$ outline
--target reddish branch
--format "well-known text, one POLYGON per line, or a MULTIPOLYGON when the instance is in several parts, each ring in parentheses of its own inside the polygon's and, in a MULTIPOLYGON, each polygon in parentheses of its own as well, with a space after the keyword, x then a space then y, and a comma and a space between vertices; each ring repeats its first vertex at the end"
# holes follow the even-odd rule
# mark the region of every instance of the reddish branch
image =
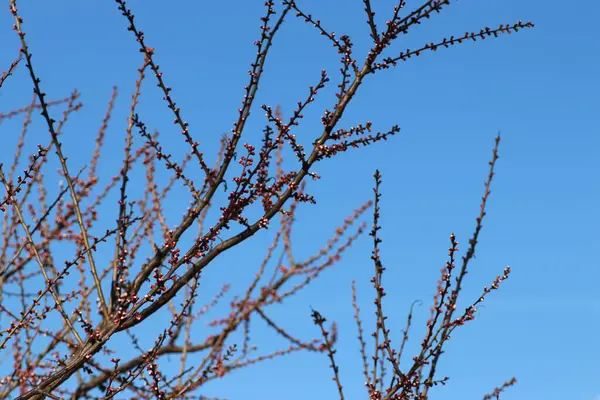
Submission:
POLYGON ((11 76, 14 71, 22 59, 22 57, 20 57, 13 61, 7 71, 2 73, 1 77, 0 78, 0 88, 1 88, 8 77, 11 76))

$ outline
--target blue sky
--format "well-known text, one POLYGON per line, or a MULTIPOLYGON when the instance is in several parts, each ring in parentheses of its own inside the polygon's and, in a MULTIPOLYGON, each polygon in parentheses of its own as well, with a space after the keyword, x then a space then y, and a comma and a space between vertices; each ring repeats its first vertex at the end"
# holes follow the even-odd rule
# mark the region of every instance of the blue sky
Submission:
MULTIPOLYGON (((436 399, 478 398, 514 375, 520 382, 503 397, 508 400, 553 399, 591 400, 600 396, 598 332, 600 328, 600 271, 596 257, 600 244, 600 207, 598 101, 598 47, 593 29, 600 5, 589 0, 553 6, 544 1, 490 0, 486 1, 462 0, 397 42, 389 55, 444 37, 521 20, 534 22, 537 28, 427 54, 369 78, 343 117, 342 127, 370 119, 377 130, 400 124, 402 132, 386 143, 347 153, 316 166, 323 180, 311 186, 319 205, 302 207, 294 236, 300 253, 308 255, 319 249, 343 218, 371 196, 372 174, 377 167, 383 174, 383 260, 386 265, 387 310, 398 341, 408 308, 413 300, 422 299, 426 305, 416 309, 414 345, 418 344, 439 270, 444 265, 450 232, 465 245, 473 229, 495 134, 502 132, 501 156, 478 252, 466 281, 465 300, 472 298, 509 264, 514 272, 501 290, 490 296, 477 319, 453 335, 439 374, 451 376, 447 387, 433 392, 436 399)), ((52 98, 64 97, 77 87, 86 106, 72 119, 63 140, 74 170, 82 166, 90 152, 114 84, 121 91, 101 166, 114 175, 122 153, 126 111, 141 60, 135 41, 113 2, 52 1, 20 3, 34 62, 45 91, 52 98)), ((240 103, 263 9, 261 1, 204 2, 194 1, 158 2, 131 1, 130 5, 183 112, 207 155, 217 148, 219 136, 231 128, 240 103)), ((356 279, 366 324, 372 322, 370 242, 365 235, 338 265, 292 302, 286 310, 273 311, 287 328, 305 338, 319 334, 310 317, 310 305, 339 324, 338 360, 348 399, 366 398, 350 297, 350 282, 356 279)), ((338 56, 327 40, 302 21, 289 17, 273 47, 257 104, 266 103, 290 111, 325 67, 336 77, 338 56)), ((234 398, 334 399, 337 393, 325 355, 299 354, 233 373, 224 380, 207 386, 205 395, 234 398)), ((329 1, 297 0, 299 6, 321 20, 326 28, 352 37, 361 60, 370 43, 361 0, 329 1)), ((252 244, 234 252, 210 271, 208 291, 227 281, 243 289, 243 271, 230 280, 246 260, 260 259, 269 237, 258 235, 252 244)), ((169 132, 172 118, 152 84, 146 84, 140 113, 150 127, 169 132)), ((31 97, 30 84, 23 68, 1 88, 0 113, 28 103, 31 97)), ((7 10, 0 15, 1 64, 7 67, 17 54, 18 45, 7 10)), ((310 143, 324 107, 332 105, 331 90, 309 110, 296 136, 310 143)), ((1 161, 8 162, 17 136, 16 125, 2 124, 1 161)), ((393 0, 372 0, 380 26, 393 9, 393 0)), ((261 110, 254 109, 255 127, 264 122, 261 110)), ((48 139, 40 124, 39 143, 48 139)), ((420 3, 408 0, 408 9, 420 3)))

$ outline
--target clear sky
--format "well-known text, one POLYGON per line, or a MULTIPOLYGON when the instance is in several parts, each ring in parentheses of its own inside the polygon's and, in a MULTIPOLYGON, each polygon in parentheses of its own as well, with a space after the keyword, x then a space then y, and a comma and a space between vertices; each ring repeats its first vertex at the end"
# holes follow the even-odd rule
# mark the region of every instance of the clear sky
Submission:
MULTIPOLYGON (((465 300, 472 299, 509 264, 514 272, 499 292, 492 293, 477 319, 453 335, 439 373, 451 378, 446 388, 435 390, 432 399, 477 399, 513 375, 520 381, 503 399, 592 400, 600 396, 600 270, 597 258, 600 247, 600 144, 597 21, 600 4, 592 1, 550 2, 539 0, 461 0, 399 40, 389 55, 447 36, 523 20, 535 22, 536 28, 426 54, 368 79, 345 114, 342 127, 369 120, 381 131, 399 123, 403 131, 389 142, 345 154, 316 166, 323 179, 310 187, 319 205, 302 207, 294 236, 299 252, 308 255, 318 250, 347 214, 371 197, 372 175, 376 167, 382 171, 383 259, 386 266, 386 306, 397 343, 410 303, 420 298, 426 305, 416 309, 414 343, 417 347, 439 270, 444 264, 451 231, 466 245, 473 228, 495 134, 503 133, 497 175, 476 259, 466 281, 465 300)), ((127 106, 142 59, 134 39, 113 1, 45 1, 21 1, 20 7, 37 71, 50 98, 63 98, 77 87, 86 107, 72 119, 63 139, 74 170, 82 166, 89 154, 114 84, 121 90, 101 167, 113 175, 121 158, 127 106)), ((149 45, 155 48, 163 73, 197 140, 208 155, 217 148, 219 135, 231 128, 240 103, 263 9, 261 1, 131 1, 130 5, 149 45)), ((291 331, 306 339, 319 334, 310 317, 310 305, 340 327, 337 357, 348 400, 366 399, 350 294, 350 282, 356 279, 365 322, 372 323, 370 242, 365 235, 338 265, 291 302, 289 308, 272 312, 291 331)), ((291 16, 274 45, 257 104, 266 103, 290 111, 325 67, 337 80, 338 56, 330 43, 304 22, 291 16)), ((232 373, 225 380, 208 385, 202 394, 235 399, 336 399, 336 390, 325 355, 298 354, 232 373)), ((296 0, 299 6, 322 21, 326 28, 352 37, 361 61, 370 41, 361 0, 296 0)), ((248 278, 232 271, 257 268, 241 261, 259 260, 269 240, 259 235, 255 241, 214 266, 207 293, 228 281, 241 290, 248 278)), ((0 95, 0 113, 27 104, 31 99, 30 81, 22 68, 7 82, 0 95)), ((0 13, 0 55, 3 69, 17 56, 18 45, 8 10, 0 13)), ((148 125, 165 133, 173 128, 168 110, 158 101, 142 101, 140 112, 148 125)), ((297 136, 309 145, 324 107, 332 105, 331 90, 308 111, 297 136)), ((18 134, 15 125, 0 125, 2 162, 9 162, 18 134)), ((380 26, 391 14, 394 0, 372 0, 380 26)), ((158 96, 149 77, 144 98, 158 96)), ((256 129, 264 122, 261 110, 255 110, 256 129)), ((39 142, 46 142, 48 133, 38 129, 39 142)), ((256 345, 269 345, 255 333, 256 345)), ((408 9, 420 3, 408 0, 408 9)))

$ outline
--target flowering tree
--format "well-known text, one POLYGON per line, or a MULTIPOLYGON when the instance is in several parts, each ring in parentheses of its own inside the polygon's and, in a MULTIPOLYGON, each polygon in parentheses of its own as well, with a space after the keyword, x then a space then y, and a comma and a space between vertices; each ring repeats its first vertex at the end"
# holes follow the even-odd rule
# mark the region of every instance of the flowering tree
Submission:
MULTIPOLYGON (((447 0, 430 0, 409 11, 402 0, 391 11, 384 28, 377 25, 371 0, 363 0, 372 46, 366 55, 355 56, 350 36, 337 36, 294 1, 267 1, 243 99, 231 132, 221 138, 220 151, 209 161, 179 108, 151 47, 125 1, 115 2, 143 57, 130 106, 120 173, 112 177, 102 176, 97 169, 107 128, 115 103, 115 89, 96 139, 96 149, 84 170, 74 171, 60 140, 70 116, 81 108, 78 91, 61 100, 48 100, 26 36, 26 21, 13 0, 9 3, 21 53, 1 77, 0 88, 16 68, 27 69, 35 93, 30 104, 0 115, 0 121, 23 117, 22 129, 14 158, 0 168, 0 179, 4 187, 0 283, 0 350, 13 364, 0 380, 0 398, 38 399, 45 398, 108 398, 169 399, 189 398, 207 382, 243 367, 300 351, 323 352, 329 357, 341 399, 345 398, 335 359, 335 325, 328 327, 318 310, 312 315, 322 334, 313 340, 301 340, 267 315, 270 305, 283 304, 330 268, 367 227, 358 220, 372 207, 374 211, 372 228, 376 324, 370 362, 355 292, 354 303, 368 396, 372 399, 428 399, 430 387, 446 381, 435 374, 437 365, 452 331, 475 317, 476 306, 511 273, 508 267, 463 313, 455 307, 475 251, 498 155, 499 136, 495 145, 475 230, 459 263, 457 237, 450 235, 449 259, 441 273, 420 351, 407 363, 401 359, 411 323, 412 311, 400 343, 392 343, 383 308, 383 262, 379 255, 381 174, 375 173, 375 197, 349 216, 320 251, 302 262, 297 259, 291 239, 297 207, 315 202, 305 182, 320 179, 313 167, 324 159, 385 140, 399 132, 398 125, 377 133, 370 122, 347 128, 338 124, 350 102, 370 76, 425 53, 534 26, 524 21, 447 38, 396 54, 388 54, 391 43, 454 2, 447 0), (322 129, 312 139, 312 147, 306 150, 293 133, 305 111, 331 79, 325 69, 287 118, 278 107, 259 105, 266 117, 261 143, 246 143, 244 134, 272 45, 285 21, 296 15, 331 43, 340 57, 336 102, 321 115, 322 129), (272 242, 247 289, 231 298, 227 313, 209 321, 215 331, 202 338, 189 332, 230 290, 225 284, 209 303, 198 307, 196 300, 203 273, 215 259, 266 229, 274 232, 272 242), (174 124, 187 148, 187 156, 178 160, 158 133, 147 128, 151 121, 136 110, 145 81, 154 80, 174 118, 174 124), (271 353, 258 353, 250 341, 250 323, 258 318, 290 345, 271 353), (187 190, 188 200, 177 199, 184 215, 176 225, 165 222, 166 199, 177 184, 187 190), (26 146, 28 128, 36 111, 40 111, 49 137, 33 151, 26 146), (156 316, 162 314, 160 331, 150 351, 141 348, 138 338, 143 330, 156 326, 156 316), (55 194, 47 184, 49 159, 56 157, 63 184, 55 194), (102 205, 114 198, 118 209, 116 223, 105 229, 102 205), (178 372, 164 371, 166 355, 179 357, 178 372), (171 172, 167 183, 157 179, 157 168, 171 172), (132 177, 145 182, 143 192, 132 189, 132 177), (112 256, 109 262, 100 261, 108 251, 112 256), (20 176, 16 171, 23 162, 27 165, 20 176), (137 166, 144 171, 138 179, 137 166), (274 256, 282 248, 282 257, 274 256)), ((485 398, 498 398, 503 389, 516 381, 510 380, 485 398)))

